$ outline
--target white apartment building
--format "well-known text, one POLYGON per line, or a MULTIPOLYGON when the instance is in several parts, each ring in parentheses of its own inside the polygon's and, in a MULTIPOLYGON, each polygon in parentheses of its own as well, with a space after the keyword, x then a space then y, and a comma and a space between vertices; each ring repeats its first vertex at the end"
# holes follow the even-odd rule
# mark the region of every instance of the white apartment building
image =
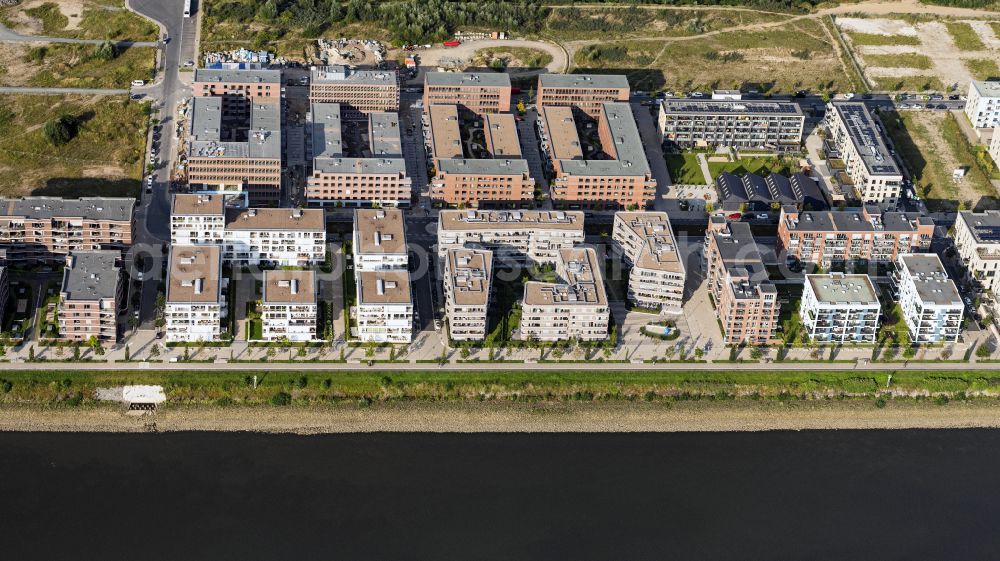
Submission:
POLYGON ((215 245, 174 245, 170 248, 165 306, 166 342, 206 342, 221 341, 222 321, 227 315, 226 305, 223 292, 221 247, 215 245))
POLYGON ((1000 211, 988 210, 983 212, 962 211, 958 213, 953 234, 955 245, 965 267, 966 280, 974 282, 982 290, 988 290, 1000 295, 1000 232, 1000 211))
POLYGON ((171 217, 171 243, 181 245, 215 244, 221 247, 223 261, 239 265, 311 266, 325 261, 326 235, 325 212, 321 209, 256 208, 243 208, 227 206, 222 195, 212 194, 176 194, 173 199, 171 217))
POLYGON ((681 314, 682 308, 686 271, 673 236, 667 212, 617 212, 614 217, 612 239, 624 255, 630 267, 628 285, 628 300, 637 306, 652 309, 659 309, 668 313, 681 314))
POLYGON ((595 251, 590 246, 558 250, 556 264, 557 281, 553 283, 530 281, 525 284, 522 305, 522 316, 519 327, 521 339, 553 342, 575 338, 582 341, 607 340, 610 317, 610 313, 600 265, 595 251))
POLYGON ((402 211, 395 209, 357 209, 354 214, 354 225, 352 250, 357 300, 356 313, 357 329, 354 335, 363 342, 392 343, 409 343, 412 337, 413 307, 404 221, 402 211))
POLYGON ((443 258, 448 250, 467 247, 492 250, 495 260, 502 262, 556 263, 559 250, 571 248, 584 241, 584 213, 577 211, 527 211, 443 210, 439 213, 438 232, 438 255, 443 258))
POLYGON ((911 340, 915 343, 957 342, 963 320, 964 305, 955 283, 949 278, 939 257, 935 254, 901 254, 897 260, 895 273, 893 277, 898 293, 898 301, 908 328, 911 340))
POLYGON ((988 146, 988 152, 992 159, 995 165, 1000 166, 1000 134, 996 133, 991 136, 990 143, 988 146))
POLYGON ((307 342, 317 340, 317 330, 318 312, 315 271, 302 271, 270 270, 264 272, 263 287, 263 296, 261 304, 262 340, 273 341, 307 342))
POLYGON ((965 107, 965 113, 973 127, 977 129, 983 128, 990 129, 1000 126, 1000 82, 994 81, 971 81, 965 107))
POLYGON ((807 275, 800 306, 800 316, 812 342, 852 343, 874 343, 877 335, 881 306, 873 284, 868 275, 835 273, 807 275))
POLYGON ((413 304, 410 286, 410 273, 405 270, 378 270, 360 271, 356 273, 357 301, 356 314, 357 328, 356 337, 363 342, 388 343, 409 343, 412 337, 413 315, 413 304))
POLYGON ((449 333, 451 340, 462 341, 480 341, 486 338, 488 326, 487 312, 489 307, 493 279, 492 252, 488 250, 468 249, 450 249, 446 255, 444 273, 444 289, 449 333))
POLYGON ((354 214, 353 243, 352 249, 355 271, 396 270, 405 270, 408 265, 408 253, 405 235, 405 226, 402 211, 397 209, 357 209, 354 214))
POLYGON ((827 151, 831 158, 838 158, 844 162, 846 169, 838 174, 837 178, 840 183, 852 190, 857 198, 866 203, 895 205, 900 200, 903 178, 902 173, 889 150, 884 137, 874 117, 863 102, 837 102, 829 104, 827 114, 827 151))

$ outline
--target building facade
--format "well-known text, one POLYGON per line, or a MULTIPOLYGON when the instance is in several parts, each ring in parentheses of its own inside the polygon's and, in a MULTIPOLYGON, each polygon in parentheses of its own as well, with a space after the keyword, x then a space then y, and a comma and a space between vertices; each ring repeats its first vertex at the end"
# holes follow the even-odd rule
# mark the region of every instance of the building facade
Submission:
POLYGON ((836 102, 828 105, 826 127, 829 135, 826 141, 826 147, 829 157, 843 161, 845 168, 837 177, 839 182, 853 191, 856 197, 864 203, 895 205, 899 202, 902 191, 903 175, 887 145, 880 125, 876 124, 876 118, 863 102, 836 102))
POLYGON ((682 310, 686 272, 684 264, 673 235, 667 213, 663 212, 617 212, 614 217, 612 238, 630 266, 628 282, 628 298, 634 305, 645 308, 661 310, 668 313, 680 314, 682 310))
POLYGON ((1000 82, 994 81, 971 81, 964 111, 971 125, 977 129, 992 129, 1000 125, 1000 82))
POLYGON ((769 278, 758 248, 746 222, 723 222, 717 227, 711 227, 706 237, 705 257, 709 289, 721 323, 725 343, 731 345, 763 345, 778 342, 777 332, 780 304, 776 288, 769 278))
POLYGON ((522 304, 522 315, 519 327, 521 339, 550 342, 574 339, 582 341, 600 341, 608 338, 610 314, 600 263, 593 248, 587 247, 558 250, 556 265, 556 283, 529 281, 525 283, 522 304))
POLYGON ((880 212, 877 207, 864 207, 860 209, 816 212, 810 211, 799 211, 792 207, 784 207, 779 218, 778 235, 778 254, 784 253, 786 260, 794 260, 828 266, 835 263, 854 263, 861 262, 892 263, 899 253, 929 252, 935 226, 932 219, 915 213, 889 212, 880 212))
POLYGON ((66 265, 63 274, 58 310, 59 334, 61 339, 86 343, 92 337, 101 342, 116 342, 118 334, 117 323, 119 305, 122 301, 124 290, 124 281, 121 267, 122 253, 116 250, 71 252, 66 258, 66 265))
POLYGON ((661 102, 658 119, 661 141, 670 146, 681 148, 697 148, 724 147, 742 149, 766 150, 777 152, 798 151, 801 147, 805 118, 799 105, 793 102, 761 100, 667 99, 661 102))
POLYGON ((409 343, 412 337, 413 321, 413 305, 410 276, 408 269, 408 255, 402 211, 395 209, 359 209, 355 211, 352 249, 356 291, 356 337, 363 342, 390 343, 409 343))
POLYGON ((448 322, 449 338, 454 341, 481 341, 485 339, 488 327, 487 313, 490 305, 493 277, 493 257, 491 251, 478 249, 449 249, 444 262, 444 279, 445 309, 448 322))
POLYGON ((0 199, 0 255, 5 263, 58 263, 65 260, 65 256, 74 251, 116 250, 124 252, 133 244, 134 216, 135 200, 130 198, 91 198, 69 199, 42 197, 28 197, 19 199, 0 199))
POLYGON ((506 263, 555 264, 560 250, 571 248, 584 241, 584 216, 582 212, 564 211, 494 211, 472 210, 444 210, 439 213, 438 230, 438 256, 443 258, 448 250, 466 248, 486 249, 492 252, 496 261, 506 263))
POLYGON ((956 285, 949 277, 939 257, 935 254, 901 254, 896 260, 896 269, 892 277, 899 305, 908 328, 911 341, 916 344, 956 342, 960 334, 965 306, 956 285))
POLYGON ((348 155, 342 136, 341 105, 330 103, 313 103, 308 117, 312 125, 311 135, 312 171, 307 180, 306 199, 313 205, 376 206, 409 206, 412 195, 412 182, 407 173, 403 155, 399 117, 397 113, 369 111, 365 116, 369 143, 361 153, 354 156, 348 155))
POLYGON ((216 245, 171 245, 168 262, 168 273, 164 313, 167 342, 221 342, 223 331, 222 322, 227 316, 227 309, 223 291, 222 268, 222 249, 216 245))
POLYGON ((482 73, 426 72, 424 83, 423 103, 425 110, 433 105, 457 105, 464 110, 474 114, 495 113, 509 113, 511 109, 510 101, 512 90, 509 75, 505 73, 482 73))
POLYGON ((218 97, 225 98, 230 111, 241 112, 251 103, 255 101, 266 103, 279 104, 281 99, 281 70, 252 69, 248 70, 234 69, 217 69, 195 68, 192 86, 193 97, 218 97))
POLYGON ((536 105, 538 108, 547 107, 573 107, 595 120, 600 116, 604 102, 629 102, 630 88, 626 77, 622 75, 606 75, 562 74, 542 73, 538 78, 536 105))
POLYGON ((318 328, 318 310, 316 284, 316 275, 314 271, 300 271, 270 270, 264 272, 263 293, 260 308, 262 330, 261 334, 263 341, 276 341, 307 342, 319 339, 318 328))
POLYGON ((963 211, 958 213, 953 234, 955 246, 965 267, 965 280, 972 282, 980 289, 1000 293, 1000 231, 1000 211, 989 210, 981 212, 963 211))
POLYGON ((351 120, 365 120, 368 114, 379 112, 399 113, 400 87, 398 73, 394 70, 360 70, 341 65, 329 66, 313 67, 310 73, 309 100, 314 103, 338 104, 344 119, 351 120))
POLYGON ((881 308, 875 289, 868 275, 857 275, 838 273, 806 275, 799 313, 803 324, 808 333, 811 342, 822 343, 874 343, 877 335, 881 308))
POLYGON ((323 263, 326 256, 326 229, 325 214, 322 209, 255 208, 226 207, 223 196, 203 194, 174 194, 171 217, 171 243, 183 245, 207 244, 218 245, 222 248, 222 257, 225 262, 240 265, 312 266, 323 263))
POLYGON ((656 184, 646 159, 644 148, 629 103, 607 102, 602 105, 597 125, 602 154, 584 154, 578 131, 578 124, 571 107, 559 106, 542 107, 537 123, 542 147, 549 166, 556 177, 550 184, 550 196, 555 204, 572 207, 605 208, 643 208, 655 198, 656 184))
POLYGON ((192 192, 218 194, 243 195, 253 204, 277 204, 280 195, 282 171, 281 104, 255 100, 250 103, 248 119, 235 111, 228 112, 225 97, 194 97, 192 102, 186 149, 186 169, 188 184, 192 192))

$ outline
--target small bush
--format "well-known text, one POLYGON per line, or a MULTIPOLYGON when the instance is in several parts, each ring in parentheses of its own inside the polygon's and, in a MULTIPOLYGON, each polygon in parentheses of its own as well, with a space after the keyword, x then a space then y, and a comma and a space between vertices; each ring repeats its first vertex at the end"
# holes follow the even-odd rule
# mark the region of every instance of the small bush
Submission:
POLYGON ((3 380, 0 384, 0 389, 2 389, 3 393, 10 393, 12 390, 13 386, 12 382, 11 382, 7 380, 3 380))
POLYGON ((304 375, 299 378, 297 382, 297 386, 301 389, 307 388, 308 384, 308 377, 304 375))
POLYGON ((275 406, 287 406, 291 404, 292 397, 289 393, 285 392, 279 392, 273 396, 271 400, 271 404, 275 406))

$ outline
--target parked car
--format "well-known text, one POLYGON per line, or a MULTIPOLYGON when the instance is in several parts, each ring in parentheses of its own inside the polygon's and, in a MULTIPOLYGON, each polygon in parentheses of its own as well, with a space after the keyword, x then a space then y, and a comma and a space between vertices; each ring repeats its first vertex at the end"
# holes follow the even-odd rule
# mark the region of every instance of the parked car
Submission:
POLYGON ((145 81, 143 80, 134 80, 130 83, 132 87, 140 87, 145 85, 145 81))

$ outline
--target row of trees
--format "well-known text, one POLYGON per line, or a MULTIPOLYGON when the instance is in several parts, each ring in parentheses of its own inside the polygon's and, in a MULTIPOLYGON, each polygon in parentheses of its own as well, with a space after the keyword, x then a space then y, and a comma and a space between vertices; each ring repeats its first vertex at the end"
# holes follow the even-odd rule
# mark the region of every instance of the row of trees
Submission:
POLYGON ((362 22, 374 23, 389 30, 393 43, 406 44, 445 40, 462 27, 482 27, 509 30, 531 31, 539 29, 549 11, 537 0, 483 0, 479 1, 415 0, 378 1, 372 0, 350 0, 346 3, 339 0, 270 0, 260 3, 243 0, 226 0, 209 4, 205 14, 220 21, 245 22, 255 19, 273 26, 301 29, 303 37, 317 36, 332 25, 362 22))

